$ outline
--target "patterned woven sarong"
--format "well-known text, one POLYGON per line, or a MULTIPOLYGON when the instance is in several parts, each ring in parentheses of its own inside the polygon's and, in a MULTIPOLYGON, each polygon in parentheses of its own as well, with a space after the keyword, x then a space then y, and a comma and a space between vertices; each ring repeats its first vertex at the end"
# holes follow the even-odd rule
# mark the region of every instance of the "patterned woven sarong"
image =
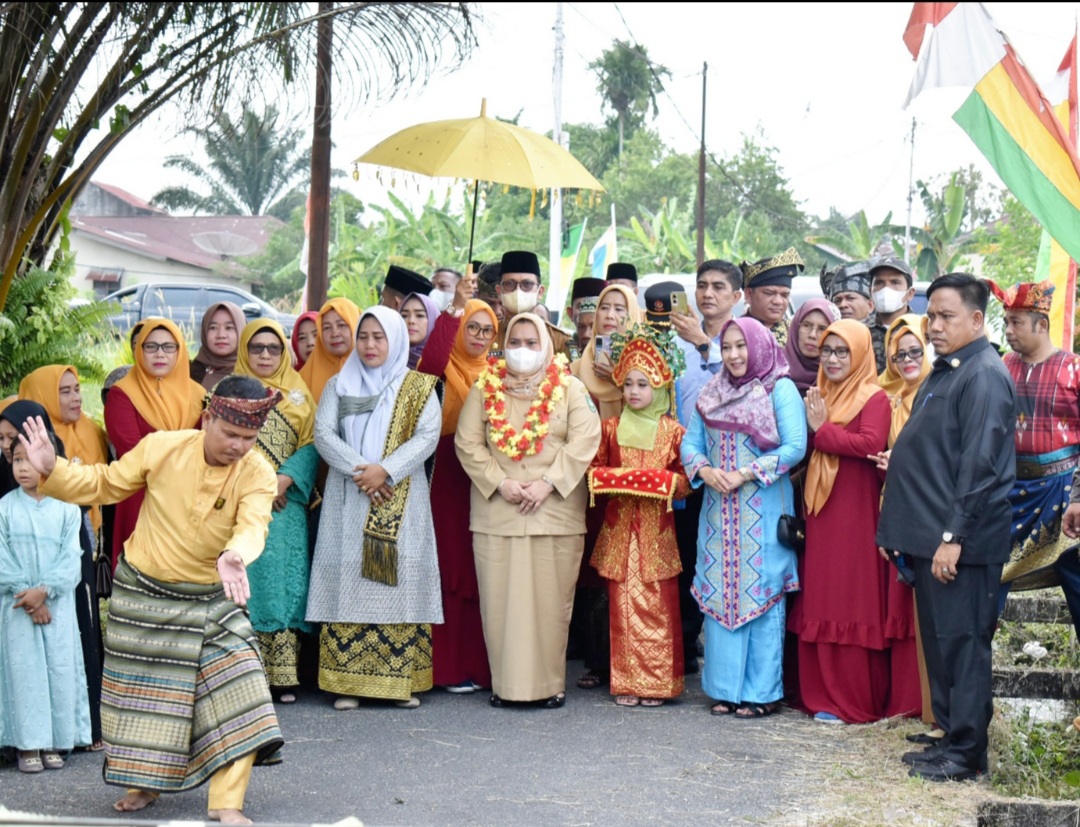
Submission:
POLYGON ((221 584, 207 585, 163 583, 140 573, 121 556, 116 570, 106 633, 102 709, 103 736, 106 743, 104 773, 105 783, 157 792, 176 792, 197 787, 224 766, 250 753, 256 753, 256 764, 278 763, 283 742, 251 625, 244 611, 224 596, 221 584))
POLYGON ((1053 565, 1063 553, 1075 553, 1076 541, 1069 538, 1061 531, 1062 517, 1069 504, 1073 470, 1069 470, 1037 479, 1017 479, 1008 497, 1012 506, 1012 546, 1010 559, 1003 569, 1002 582, 1011 582, 1013 592, 1057 586, 1060 581, 1053 565))

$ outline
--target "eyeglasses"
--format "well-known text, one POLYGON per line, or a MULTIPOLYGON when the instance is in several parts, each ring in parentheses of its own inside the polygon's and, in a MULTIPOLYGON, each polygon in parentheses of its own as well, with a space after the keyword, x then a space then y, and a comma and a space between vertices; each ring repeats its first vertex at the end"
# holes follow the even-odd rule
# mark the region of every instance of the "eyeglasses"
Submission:
POLYGON ((177 352, 179 348, 178 344, 174 342, 159 343, 157 342, 144 342, 141 347, 145 353, 152 354, 161 351, 166 354, 172 354, 177 352))
POLYGON ((921 348, 913 348, 908 351, 899 350, 891 357, 891 361, 896 364, 900 364, 908 360, 914 362, 922 358, 925 351, 921 348))
POLYGON ((799 329, 804 332, 818 337, 828 329, 828 325, 818 325, 811 322, 805 322, 801 324, 799 329))
POLYGON ((822 359, 827 360, 834 356, 839 360, 847 359, 850 355, 850 348, 834 348, 826 346, 820 347, 820 355, 822 359))
POLYGON ((466 331, 469 335, 485 339, 490 339, 494 337, 496 331, 494 327, 490 326, 484 326, 474 323, 470 323, 466 325, 466 331))
POLYGON ((249 342, 247 346, 247 350, 249 354, 258 355, 267 352, 271 355, 278 356, 283 352, 283 346, 279 343, 270 344, 249 342))
POLYGON ((530 293, 536 290, 540 284, 536 281, 530 280, 525 281, 503 280, 499 283, 503 292, 511 292, 518 289, 526 293, 530 293))

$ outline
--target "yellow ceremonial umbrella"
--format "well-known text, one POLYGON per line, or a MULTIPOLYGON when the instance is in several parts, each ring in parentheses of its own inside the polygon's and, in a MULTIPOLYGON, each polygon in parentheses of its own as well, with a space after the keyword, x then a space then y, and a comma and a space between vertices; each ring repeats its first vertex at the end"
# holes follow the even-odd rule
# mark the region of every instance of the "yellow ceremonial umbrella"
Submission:
POLYGON ((604 190, 603 186, 565 149, 547 137, 509 123, 488 117, 484 98, 479 117, 428 122, 406 128, 384 140, 358 158, 355 162, 391 167, 435 177, 471 179, 475 182, 469 252, 467 261, 471 261, 477 204, 478 182, 482 180, 534 189, 569 188, 604 190))

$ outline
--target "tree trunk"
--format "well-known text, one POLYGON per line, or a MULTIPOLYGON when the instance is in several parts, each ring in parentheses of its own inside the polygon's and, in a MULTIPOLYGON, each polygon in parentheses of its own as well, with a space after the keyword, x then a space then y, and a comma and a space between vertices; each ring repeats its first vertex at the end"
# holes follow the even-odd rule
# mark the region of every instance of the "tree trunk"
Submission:
POLYGON ((333 18, 329 15, 334 3, 324 1, 319 3, 320 18, 317 24, 316 81, 312 152, 309 230, 309 263, 307 289, 307 308, 317 310, 326 302, 328 287, 328 261, 330 230, 330 177, 332 50, 333 18))

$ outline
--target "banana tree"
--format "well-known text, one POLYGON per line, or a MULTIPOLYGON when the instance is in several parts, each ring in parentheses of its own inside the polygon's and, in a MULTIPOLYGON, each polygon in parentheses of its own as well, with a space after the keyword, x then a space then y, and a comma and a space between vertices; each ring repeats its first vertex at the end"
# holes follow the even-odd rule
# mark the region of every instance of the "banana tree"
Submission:
MULTIPOLYGON (((911 227, 911 236, 915 244, 915 269, 920 280, 930 280, 956 269, 965 255, 977 249, 979 242, 972 234, 962 232, 963 222, 968 210, 967 197, 964 187, 956 181, 958 174, 954 173, 939 198, 934 196, 923 181, 917 181, 917 188, 926 213, 927 221, 925 227, 911 227)), ((895 224, 891 229, 894 234, 893 249, 902 258, 904 254, 902 238, 905 228, 895 224)))
POLYGON ((847 224, 847 233, 836 230, 829 230, 806 236, 805 240, 817 251, 830 266, 855 261, 865 260, 874 255, 883 243, 892 244, 895 230, 891 224, 892 212, 888 213, 882 223, 870 225, 864 210, 860 210, 847 224))

